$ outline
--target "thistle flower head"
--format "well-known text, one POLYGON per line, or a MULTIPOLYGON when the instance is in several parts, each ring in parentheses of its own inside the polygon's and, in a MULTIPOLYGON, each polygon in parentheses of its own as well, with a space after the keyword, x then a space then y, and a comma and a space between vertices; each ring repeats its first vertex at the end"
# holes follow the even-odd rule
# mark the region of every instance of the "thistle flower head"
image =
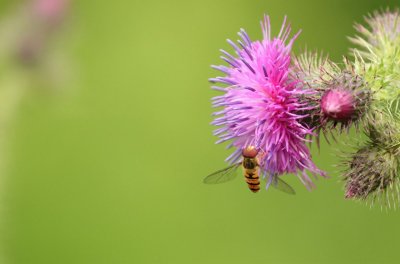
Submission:
POLYGON ((34 12, 41 18, 45 20, 49 20, 47 21, 53 23, 63 18, 64 15, 68 6, 70 0, 34 0, 33 3, 34 12))
POLYGON ((27 14, 24 14, 25 18, 27 21, 27 27, 21 37, 17 42, 15 47, 16 49, 16 56, 19 62, 26 66, 37 66, 43 59, 44 54, 48 52, 49 47, 52 43, 52 37, 60 33, 61 26, 66 17, 70 2, 70 0, 31 0, 30 6, 28 4, 27 14))
POLYGON ((357 126, 366 112, 371 102, 371 94, 367 86, 361 77, 347 70, 343 70, 338 74, 337 74, 329 81, 325 83, 325 90, 322 94, 320 104, 320 111, 321 125, 326 127, 329 122, 333 128, 338 124, 340 124, 340 131, 345 129, 348 130, 353 123, 357 126))
POLYGON ((354 64, 355 72, 363 77, 365 81, 369 83, 369 87, 374 93, 374 100, 389 100, 400 95, 400 69, 400 64, 398 63, 400 59, 400 14, 398 10, 394 11, 387 10, 382 12, 375 12, 366 19, 367 27, 357 23, 355 27, 359 34, 349 39, 361 48, 352 49, 355 59, 354 64))
POLYGON ((400 163, 399 155, 370 144, 365 146, 352 155, 351 159, 348 163, 349 168, 348 169, 344 176, 346 183, 346 189, 345 198, 351 198, 365 200, 369 199, 373 202, 377 201, 384 202, 382 203, 389 206, 393 203, 399 203, 400 199, 400 194, 398 191, 398 187, 399 181, 397 175, 400 163))
POLYGON ((363 35, 367 43, 366 43, 359 38, 351 39, 355 42, 362 45, 366 45, 371 46, 377 48, 385 48, 391 43, 400 43, 400 31, 399 10, 391 11, 388 9, 382 12, 375 11, 373 14, 366 17, 365 20, 368 26, 366 27, 360 24, 356 24, 355 28, 359 33, 363 35))
POLYGON ((370 103, 371 99, 369 88, 361 76, 355 73, 351 64, 345 59, 346 69, 341 69, 327 58, 315 53, 305 53, 296 59, 292 70, 299 78, 304 81, 300 84, 306 89, 311 89, 316 92, 310 93, 302 97, 302 102, 312 106, 306 112, 308 115, 302 121, 309 126, 315 129, 317 136, 321 130, 325 134, 332 131, 339 124, 339 131, 348 130, 352 124, 358 125, 365 113, 370 103))
POLYGON ((288 40, 291 29, 286 24, 286 18, 277 37, 271 37, 270 23, 268 15, 261 24, 263 33, 263 41, 252 41, 243 29, 238 33, 241 38, 237 45, 228 39, 228 43, 236 50, 236 57, 222 50, 223 58, 230 66, 214 66, 212 67, 223 72, 227 76, 210 79, 211 82, 218 82, 224 84, 224 88, 215 86, 213 88, 224 92, 224 95, 213 98, 213 106, 224 108, 213 115, 219 116, 211 123, 217 126, 223 126, 214 131, 221 138, 217 143, 232 140, 230 147, 237 148, 227 160, 231 162, 235 162, 240 159, 243 149, 249 146, 254 146, 258 149, 260 166, 263 174, 271 178, 287 173, 297 174, 301 181, 308 187, 312 187, 313 183, 307 174, 307 170, 315 175, 325 175, 314 164, 311 159, 311 155, 306 145, 306 136, 312 134, 312 130, 301 124, 300 120, 305 116, 298 113, 309 107, 299 101, 300 97, 313 92, 312 90, 298 87, 299 80, 290 76, 291 50, 294 41, 299 34, 288 40))

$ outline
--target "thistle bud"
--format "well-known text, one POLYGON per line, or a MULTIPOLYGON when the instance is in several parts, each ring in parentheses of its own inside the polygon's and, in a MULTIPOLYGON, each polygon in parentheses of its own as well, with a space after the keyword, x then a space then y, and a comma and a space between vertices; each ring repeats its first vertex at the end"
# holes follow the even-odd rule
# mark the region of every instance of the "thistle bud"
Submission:
POLYGON ((355 111, 355 97, 351 91, 340 88, 335 88, 325 92, 322 97, 321 102, 321 109, 324 116, 335 121, 346 121, 352 118, 355 111))
POLYGON ((346 68, 342 69, 336 64, 331 61, 325 56, 314 53, 304 53, 295 60, 292 72, 302 80, 301 87, 305 89, 310 87, 313 92, 301 98, 303 103, 308 106, 305 111, 301 112, 305 117, 302 122, 309 127, 314 128, 317 135, 321 130, 325 134, 334 130, 339 123, 340 132, 345 129, 348 130, 352 124, 357 125, 367 111, 371 100, 369 85, 367 84, 362 76, 356 73, 352 63, 345 59, 345 64, 346 68))
POLYGON ((383 195, 390 191, 396 192, 397 188, 394 186, 398 184, 397 172, 399 164, 399 156, 387 150, 384 150, 372 145, 369 145, 362 148, 352 155, 351 159, 348 163, 349 167, 344 176, 346 183, 346 187, 345 198, 351 198, 365 200, 371 198, 372 201, 385 197, 387 199, 384 203, 389 204, 393 202, 399 203, 398 194, 396 199, 394 195, 383 195))
POLYGON ((326 88, 321 97, 320 102, 320 115, 321 125, 324 130, 335 128, 337 124, 340 124, 340 130, 348 130, 353 123, 357 126, 358 123, 366 112, 367 108, 370 104, 370 92, 367 85, 361 77, 352 72, 344 70, 328 83, 326 83, 326 88))
POLYGON ((371 15, 364 17, 367 25, 365 26, 361 24, 355 24, 355 29, 362 35, 354 38, 350 38, 352 41, 354 43, 364 47, 383 49, 387 48, 390 43, 399 41, 400 31, 400 23, 398 22, 400 15, 399 10, 391 11, 388 9, 384 11, 376 11, 371 15), (367 42, 363 42, 361 36, 363 36, 367 42))

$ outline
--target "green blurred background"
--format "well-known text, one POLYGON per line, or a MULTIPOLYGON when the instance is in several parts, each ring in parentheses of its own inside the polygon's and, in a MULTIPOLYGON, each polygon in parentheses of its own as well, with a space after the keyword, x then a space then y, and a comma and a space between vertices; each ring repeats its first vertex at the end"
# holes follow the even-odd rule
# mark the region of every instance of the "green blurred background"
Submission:
MULTIPOLYGON (((120 1, 74 1, 71 12, 72 24, 76 34, 72 58, 78 82, 61 96, 49 96, 42 93, 29 93, 21 104, 9 139, 11 146, 8 156, 8 174, 1 175, 2 193, 1 214, 2 264, 159 263, 399 263, 400 215, 396 210, 388 212, 344 199, 338 169, 332 165, 339 161, 337 147, 323 144, 320 153, 313 147, 314 161, 331 175, 331 179, 318 181, 316 190, 308 192, 293 175, 287 178, 297 191, 297 196, 289 196, 272 189, 255 195, 248 190, 242 179, 216 186, 202 185, 203 176, 225 166, 224 159, 230 153, 220 145, 213 145, 216 138, 212 136, 210 98, 218 93, 211 90, 206 79, 218 75, 208 66, 221 63, 219 49, 231 50, 225 38, 237 39, 236 32, 243 26, 254 40, 261 37, 259 22, 264 13, 271 14, 274 33, 278 31, 284 15, 288 15, 295 31, 304 30, 294 47, 297 52, 305 48, 326 50, 335 61, 341 61, 341 54, 347 54, 350 45, 346 37, 354 34, 353 23, 377 8, 395 5, 399 1, 294 1, 252 1, 238 0, 210 1, 120 1)), ((16 2, 3 0, 0 5, 2 16, 10 11, 16 2)))

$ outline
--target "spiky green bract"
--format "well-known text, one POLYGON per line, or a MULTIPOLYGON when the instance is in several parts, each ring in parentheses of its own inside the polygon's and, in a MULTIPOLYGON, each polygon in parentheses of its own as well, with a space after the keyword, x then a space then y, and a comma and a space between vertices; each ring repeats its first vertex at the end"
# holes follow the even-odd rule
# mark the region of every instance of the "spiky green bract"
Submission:
POLYGON ((400 97, 399 97, 390 101, 386 101, 385 105, 383 101, 379 106, 381 107, 375 109, 375 111, 368 113, 369 117, 369 122, 365 126, 365 132, 371 144, 373 144, 389 151, 394 151, 393 153, 397 155, 400 154, 400 97))
POLYGON ((374 92, 374 99, 378 101, 383 100, 391 100, 400 94, 400 30, 400 26, 399 11, 392 12, 388 11, 382 12, 375 12, 371 15, 365 18, 369 27, 365 27, 359 24, 355 25, 356 30, 361 34, 350 39, 354 44, 358 45, 361 49, 352 49, 355 56, 354 68, 356 73, 362 75, 371 88, 374 92))
POLYGON ((319 89, 320 84, 322 80, 328 80, 332 79, 334 75, 340 71, 340 67, 331 61, 330 61, 328 56, 322 53, 306 51, 299 55, 295 57, 293 63, 292 72, 296 75, 306 84, 311 86, 315 89, 319 89))
POLYGON ((307 111, 307 117, 303 121, 310 127, 314 128, 318 136, 322 130, 324 135, 338 127, 340 132, 346 130, 348 131, 352 124, 358 125, 365 113, 370 101, 370 91, 367 84, 361 76, 355 73, 354 69, 351 63, 344 59, 344 69, 342 69, 336 64, 329 60, 328 57, 321 54, 306 52, 295 59, 292 70, 296 77, 304 82, 300 84, 307 88, 311 88, 316 92, 309 95, 305 95, 302 99, 310 107, 307 111))
POLYGON ((352 50, 354 57, 354 71, 366 81, 372 92, 371 104, 366 115, 364 126, 365 132, 368 138, 367 142, 353 154, 349 162, 350 166, 345 174, 347 192, 345 196, 355 198, 366 199, 371 197, 372 200, 386 200, 386 205, 390 205, 390 201, 398 203, 399 190, 398 192, 400 153, 400 109, 399 104, 400 96, 400 21, 399 12, 386 10, 382 12, 375 12, 365 18, 367 26, 356 24, 355 28, 360 35, 349 39, 360 47, 352 50))

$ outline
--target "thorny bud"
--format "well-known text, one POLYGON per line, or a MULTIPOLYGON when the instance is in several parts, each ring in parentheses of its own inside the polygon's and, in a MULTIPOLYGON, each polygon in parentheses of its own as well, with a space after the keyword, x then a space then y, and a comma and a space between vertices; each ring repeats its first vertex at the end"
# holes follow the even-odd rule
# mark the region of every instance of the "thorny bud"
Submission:
POLYGON ((321 101, 321 109, 324 116, 333 120, 338 121, 345 121, 351 119, 355 110, 355 99, 351 91, 340 88, 336 88, 326 91, 323 95, 321 101))
POLYGON ((366 112, 371 100, 371 94, 366 84, 362 78, 354 73, 346 70, 345 70, 338 74, 330 81, 325 83, 326 87, 321 96, 320 103, 320 112, 319 114, 322 128, 324 131, 332 129, 338 124, 340 124, 340 130, 349 129, 352 124, 358 125, 358 123, 366 112))
POLYGON ((376 11, 371 15, 365 17, 365 19, 367 26, 360 24, 355 24, 355 29, 365 37, 368 42, 368 44, 362 42, 360 37, 352 38, 350 39, 355 43, 364 46, 369 44, 375 47, 381 48, 385 47, 389 42, 393 42, 398 41, 400 34, 399 11, 397 10, 391 11, 388 9, 382 12, 376 11))
POLYGON ((368 84, 361 75, 356 73, 352 63, 345 59, 345 69, 341 69, 338 65, 333 62, 326 56, 315 53, 306 52, 295 59, 292 70, 293 74, 304 81, 300 84, 305 88, 311 88, 313 92, 301 98, 303 103, 309 107, 304 111, 300 112, 305 116, 302 121, 306 125, 315 129, 317 135, 322 131, 325 135, 331 132, 339 125, 339 131, 348 130, 353 123, 357 127, 359 122, 367 111, 371 101, 371 93, 368 84))
POLYGON ((344 173, 344 178, 346 182, 346 189, 345 198, 352 198, 364 200, 371 198, 372 202, 381 198, 386 198, 386 203, 390 205, 391 202, 398 203, 399 201, 399 195, 397 192, 397 197, 394 197, 394 193, 397 189, 398 180, 397 175, 399 164, 399 156, 391 151, 384 150, 372 145, 369 145, 362 148, 352 155, 351 159, 348 163, 349 169, 344 173), (391 196, 385 195, 389 189, 392 191, 391 196))

